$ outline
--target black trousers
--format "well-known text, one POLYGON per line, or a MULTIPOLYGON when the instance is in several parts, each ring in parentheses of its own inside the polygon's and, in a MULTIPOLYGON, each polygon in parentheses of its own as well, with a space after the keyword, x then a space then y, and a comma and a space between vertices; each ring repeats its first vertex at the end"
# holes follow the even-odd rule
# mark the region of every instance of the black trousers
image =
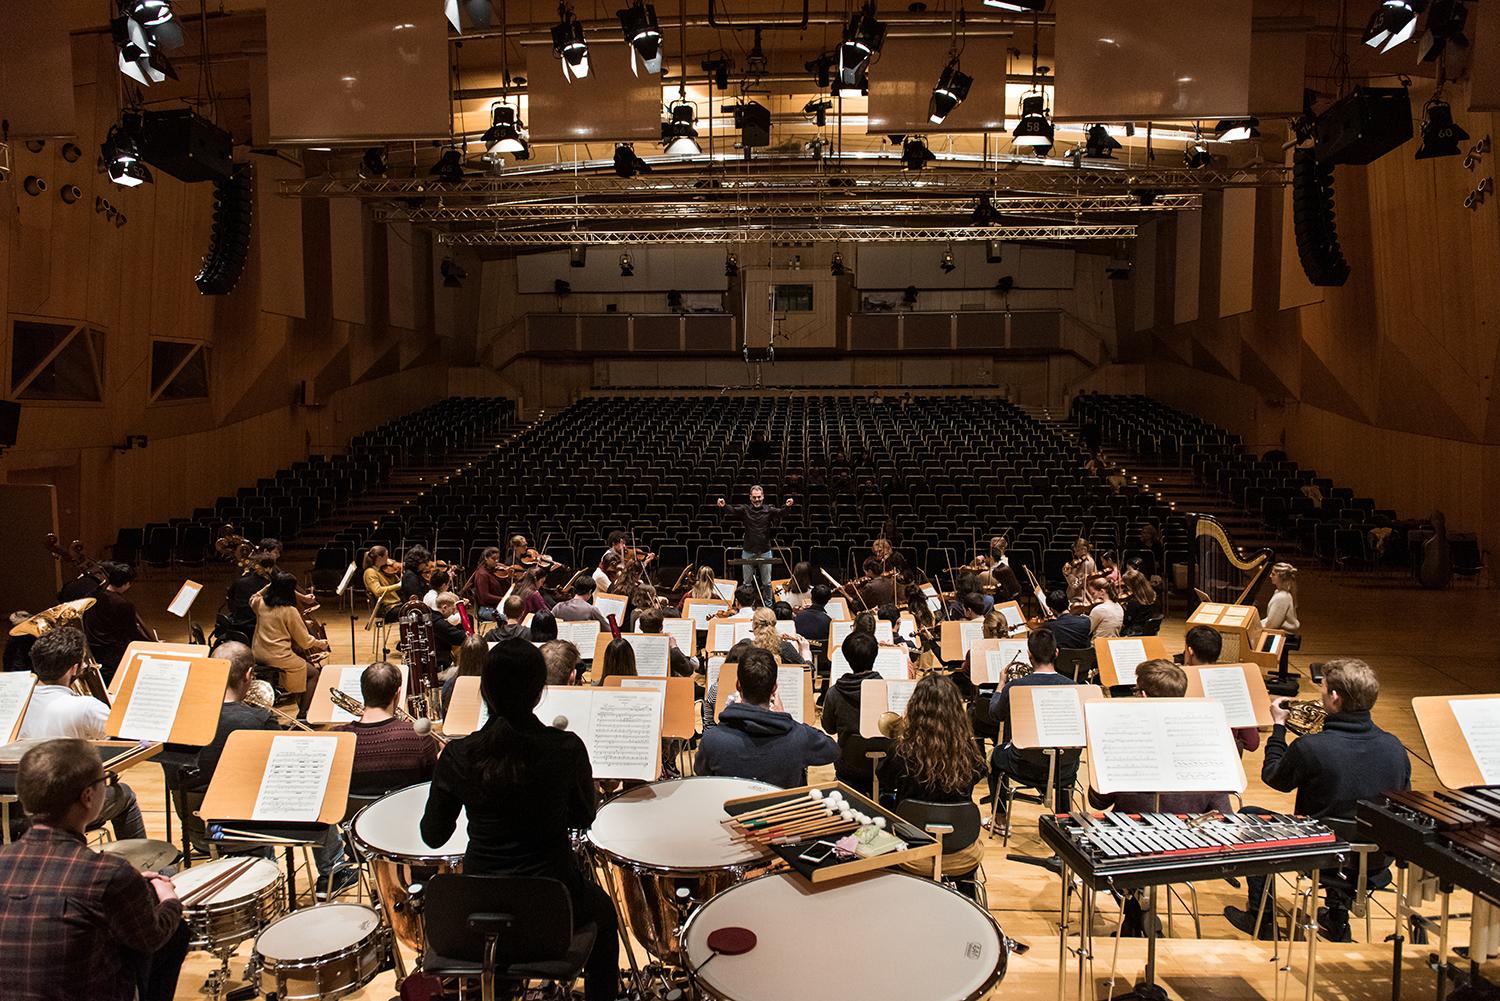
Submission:
POLYGON ((187 951, 190 934, 189 925, 184 920, 170 939, 156 951, 150 954, 134 953, 131 958, 140 1001, 173 1001, 181 968, 187 951))
MULTIPOLYGON (((1327 909, 1326 924, 1334 929, 1348 922, 1349 909, 1354 899, 1354 888, 1357 884, 1357 861, 1354 869, 1327 868, 1320 870, 1319 877, 1327 909)), ((1267 876, 1249 876, 1247 880, 1247 910, 1252 916, 1257 913, 1267 880, 1267 876)), ((1385 877, 1388 870, 1388 866, 1366 874, 1370 885, 1379 886, 1388 881, 1385 877)), ((1241 808, 1241 813, 1271 813, 1275 811, 1248 805, 1241 808)), ((1268 899, 1266 910, 1266 916, 1272 916, 1271 906, 1268 899)))
POLYGON ((585 980, 585 998, 589 1001, 616 1001, 619 995, 619 958, 620 942, 618 930, 618 920, 614 905, 607 893, 595 883, 581 880, 579 885, 570 888, 570 894, 575 910, 575 920, 593 921, 598 932, 584 968, 585 980))

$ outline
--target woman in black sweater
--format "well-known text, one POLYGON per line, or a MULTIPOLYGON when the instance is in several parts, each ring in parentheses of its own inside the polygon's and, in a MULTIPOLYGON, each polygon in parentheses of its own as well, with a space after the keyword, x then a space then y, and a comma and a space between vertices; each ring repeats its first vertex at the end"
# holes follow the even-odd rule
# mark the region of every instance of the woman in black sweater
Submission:
POLYGON ((584 743, 573 733, 544 724, 533 715, 547 681, 543 657, 531 643, 514 639, 501 642, 491 651, 481 681, 481 692, 491 716, 483 729, 450 744, 438 760, 420 830, 426 844, 439 847, 453 834, 460 809, 467 810, 469 842, 464 861, 464 873, 550 877, 563 883, 570 892, 576 923, 594 922, 598 931, 585 968, 585 993, 589 1001, 613 1001, 618 995, 618 938, 616 913, 608 896, 575 864, 568 831, 590 827, 598 807, 591 767, 584 743))

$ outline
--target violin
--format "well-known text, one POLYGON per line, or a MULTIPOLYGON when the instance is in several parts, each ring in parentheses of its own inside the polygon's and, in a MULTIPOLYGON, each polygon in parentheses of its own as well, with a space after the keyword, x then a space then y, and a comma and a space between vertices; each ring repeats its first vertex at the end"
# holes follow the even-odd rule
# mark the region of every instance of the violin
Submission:
POLYGON ((403 575, 404 567, 400 561, 393 558, 389 558, 377 567, 378 572, 389 578, 398 579, 403 575))
POLYGON ((520 554, 519 563, 510 568, 514 571, 518 569, 522 571, 538 568, 545 568, 549 569, 561 565, 551 557, 532 548, 528 548, 520 554))

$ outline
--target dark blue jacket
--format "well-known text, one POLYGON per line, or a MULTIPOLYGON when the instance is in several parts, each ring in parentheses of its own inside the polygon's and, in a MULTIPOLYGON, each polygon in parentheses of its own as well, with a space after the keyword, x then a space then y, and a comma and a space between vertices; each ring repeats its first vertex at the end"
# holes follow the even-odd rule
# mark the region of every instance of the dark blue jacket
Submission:
POLYGON ((812 727, 796 721, 787 713, 743 703, 732 703, 719 713, 719 724, 703 733, 694 768, 696 774, 728 776, 764 781, 784 788, 804 785, 807 766, 832 763, 839 758, 839 747, 835 741, 812 727))
POLYGON ((793 622, 798 635, 810 640, 826 643, 829 637, 831 618, 823 606, 812 605, 796 614, 793 622))

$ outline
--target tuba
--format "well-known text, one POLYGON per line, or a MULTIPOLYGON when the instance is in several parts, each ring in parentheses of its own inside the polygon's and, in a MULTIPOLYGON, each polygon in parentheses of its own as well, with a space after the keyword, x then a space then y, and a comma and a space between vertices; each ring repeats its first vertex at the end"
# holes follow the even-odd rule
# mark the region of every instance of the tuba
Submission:
POLYGON ((1316 700, 1298 700, 1287 702, 1286 707, 1289 714, 1286 724, 1287 729, 1300 736, 1321 732, 1327 718, 1327 712, 1321 702, 1316 700))

